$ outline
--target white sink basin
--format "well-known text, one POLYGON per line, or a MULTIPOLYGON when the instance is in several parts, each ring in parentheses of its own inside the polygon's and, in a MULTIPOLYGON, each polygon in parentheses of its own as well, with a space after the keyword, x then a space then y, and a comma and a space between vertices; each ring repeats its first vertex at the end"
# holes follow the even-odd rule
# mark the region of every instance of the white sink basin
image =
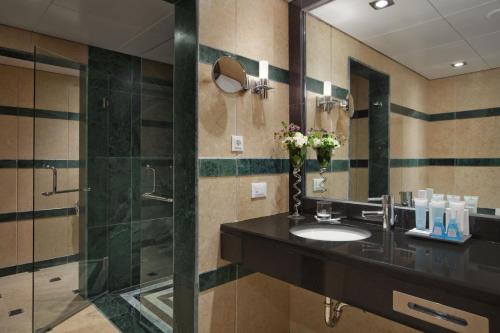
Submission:
POLYGON ((371 232, 366 230, 343 225, 315 224, 303 225, 295 226, 290 229, 290 232, 298 237, 316 240, 327 241, 353 241, 365 239, 371 236, 371 232))

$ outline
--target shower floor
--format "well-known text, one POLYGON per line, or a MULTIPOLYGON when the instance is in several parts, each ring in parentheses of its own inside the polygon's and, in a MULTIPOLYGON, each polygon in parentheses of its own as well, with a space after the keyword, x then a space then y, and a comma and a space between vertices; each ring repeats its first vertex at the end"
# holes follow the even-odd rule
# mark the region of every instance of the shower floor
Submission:
MULTIPOLYGON (((66 264, 45 268, 35 272, 35 303, 36 315, 35 322, 37 328, 43 327, 59 319, 62 313, 67 313, 83 307, 83 309, 56 326, 50 332, 62 333, 67 332, 75 333, 92 332, 108 333, 123 332, 172 332, 173 319, 173 286, 172 279, 162 279, 151 282, 146 286, 130 288, 125 291, 105 295, 97 299, 92 304, 78 296, 78 262, 66 264)), ((28 333, 32 331, 32 295, 33 273, 28 272, 0 277, 0 332, 19 333, 28 333)))

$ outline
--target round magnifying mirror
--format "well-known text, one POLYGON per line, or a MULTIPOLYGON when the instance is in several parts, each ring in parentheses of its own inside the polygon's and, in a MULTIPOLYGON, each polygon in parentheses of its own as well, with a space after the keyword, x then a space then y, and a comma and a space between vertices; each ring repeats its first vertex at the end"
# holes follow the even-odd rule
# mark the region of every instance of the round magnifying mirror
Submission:
POLYGON ((247 75, 245 69, 240 62, 233 58, 228 56, 223 56, 216 61, 213 67, 212 73, 212 77, 216 85, 223 91, 227 93, 236 93, 241 91, 246 90, 247 80, 247 75))

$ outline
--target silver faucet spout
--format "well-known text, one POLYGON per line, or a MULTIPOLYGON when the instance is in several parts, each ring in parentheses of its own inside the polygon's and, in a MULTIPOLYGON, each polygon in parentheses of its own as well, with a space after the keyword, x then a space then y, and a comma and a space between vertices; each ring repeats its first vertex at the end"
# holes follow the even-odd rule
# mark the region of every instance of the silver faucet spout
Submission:
POLYGON ((394 195, 383 195, 378 198, 369 198, 368 201, 378 201, 382 202, 382 211, 362 211, 362 217, 373 216, 383 216, 383 227, 385 230, 394 228, 395 221, 394 208, 394 195))

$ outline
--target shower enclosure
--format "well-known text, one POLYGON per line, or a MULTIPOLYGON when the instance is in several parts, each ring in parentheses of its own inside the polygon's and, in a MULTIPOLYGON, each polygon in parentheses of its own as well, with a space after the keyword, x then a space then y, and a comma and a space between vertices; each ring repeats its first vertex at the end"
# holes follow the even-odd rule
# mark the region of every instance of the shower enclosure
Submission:
MULTIPOLYGON (((0 211, 0 232, 5 236, 0 247, 0 306, 7 311, 0 316, 0 332, 65 332, 61 327, 83 328, 87 325, 95 325, 95 314, 101 315, 109 328, 124 331, 137 327, 150 332, 172 332, 173 323, 173 65, 90 46, 88 46, 88 63, 79 63, 38 46, 32 52, 18 51, 3 52, 0 61, 0 77, 3 89, 0 108, 0 123, 3 130, 9 128, 12 138, 2 135, 2 146, 11 144, 10 151, 1 150, 0 186, 2 191, 0 211), (15 95, 11 102, 6 96, 6 91, 15 95), (13 202, 3 200, 10 192, 13 202)), ((100 331, 103 327, 91 326, 88 331, 100 331)))

